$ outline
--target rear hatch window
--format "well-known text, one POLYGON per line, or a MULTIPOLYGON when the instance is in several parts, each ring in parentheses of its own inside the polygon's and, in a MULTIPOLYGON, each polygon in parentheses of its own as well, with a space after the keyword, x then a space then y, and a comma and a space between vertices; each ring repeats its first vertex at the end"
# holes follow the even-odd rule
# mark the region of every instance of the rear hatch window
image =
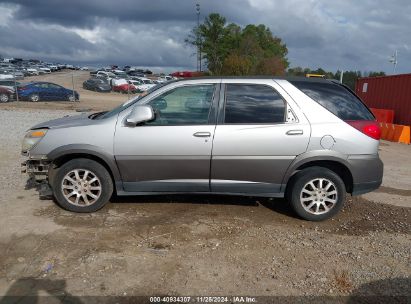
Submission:
POLYGON ((333 83, 321 82, 297 81, 289 81, 300 90, 329 111, 344 121, 363 120, 373 120, 375 119, 373 115, 363 102, 351 91, 342 85, 333 83))

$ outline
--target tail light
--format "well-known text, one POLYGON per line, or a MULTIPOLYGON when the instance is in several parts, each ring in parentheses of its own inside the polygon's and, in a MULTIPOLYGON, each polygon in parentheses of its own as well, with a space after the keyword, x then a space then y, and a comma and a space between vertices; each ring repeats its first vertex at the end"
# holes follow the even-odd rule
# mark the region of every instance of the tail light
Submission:
POLYGON ((354 121, 346 121, 348 124, 360 131, 364 134, 374 139, 379 140, 380 140, 381 136, 381 130, 379 124, 375 121, 368 121, 356 120, 354 121))
POLYGON ((17 87, 17 90, 24 91, 22 90, 26 90, 29 88, 25 87, 17 87))

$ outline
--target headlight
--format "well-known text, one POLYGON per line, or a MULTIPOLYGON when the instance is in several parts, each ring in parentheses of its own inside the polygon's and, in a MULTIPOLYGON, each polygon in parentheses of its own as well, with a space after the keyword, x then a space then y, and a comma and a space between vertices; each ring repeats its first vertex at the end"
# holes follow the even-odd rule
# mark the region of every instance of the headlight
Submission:
POLYGON ((48 130, 49 129, 37 129, 35 130, 30 130, 25 136, 22 143, 22 151, 25 152, 26 152, 33 148, 46 134, 48 130))

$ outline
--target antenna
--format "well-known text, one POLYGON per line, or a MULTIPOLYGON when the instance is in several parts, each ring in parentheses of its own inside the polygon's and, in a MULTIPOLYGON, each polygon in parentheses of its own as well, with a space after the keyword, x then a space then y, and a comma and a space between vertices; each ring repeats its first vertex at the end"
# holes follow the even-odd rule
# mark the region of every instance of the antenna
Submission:
POLYGON ((396 49, 394 53, 391 57, 389 61, 389 62, 393 64, 393 74, 397 73, 396 72, 396 67, 398 63, 398 52, 396 49))

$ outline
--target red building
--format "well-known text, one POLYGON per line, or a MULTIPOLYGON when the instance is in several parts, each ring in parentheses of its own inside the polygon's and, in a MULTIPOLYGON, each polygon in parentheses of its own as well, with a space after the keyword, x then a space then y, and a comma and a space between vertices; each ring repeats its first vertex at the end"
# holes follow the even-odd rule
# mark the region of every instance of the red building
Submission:
POLYGON ((358 96, 366 103, 368 107, 373 108, 394 110, 394 123, 402 125, 411 125, 411 74, 402 74, 398 75, 364 78, 357 79, 355 91, 358 96))

